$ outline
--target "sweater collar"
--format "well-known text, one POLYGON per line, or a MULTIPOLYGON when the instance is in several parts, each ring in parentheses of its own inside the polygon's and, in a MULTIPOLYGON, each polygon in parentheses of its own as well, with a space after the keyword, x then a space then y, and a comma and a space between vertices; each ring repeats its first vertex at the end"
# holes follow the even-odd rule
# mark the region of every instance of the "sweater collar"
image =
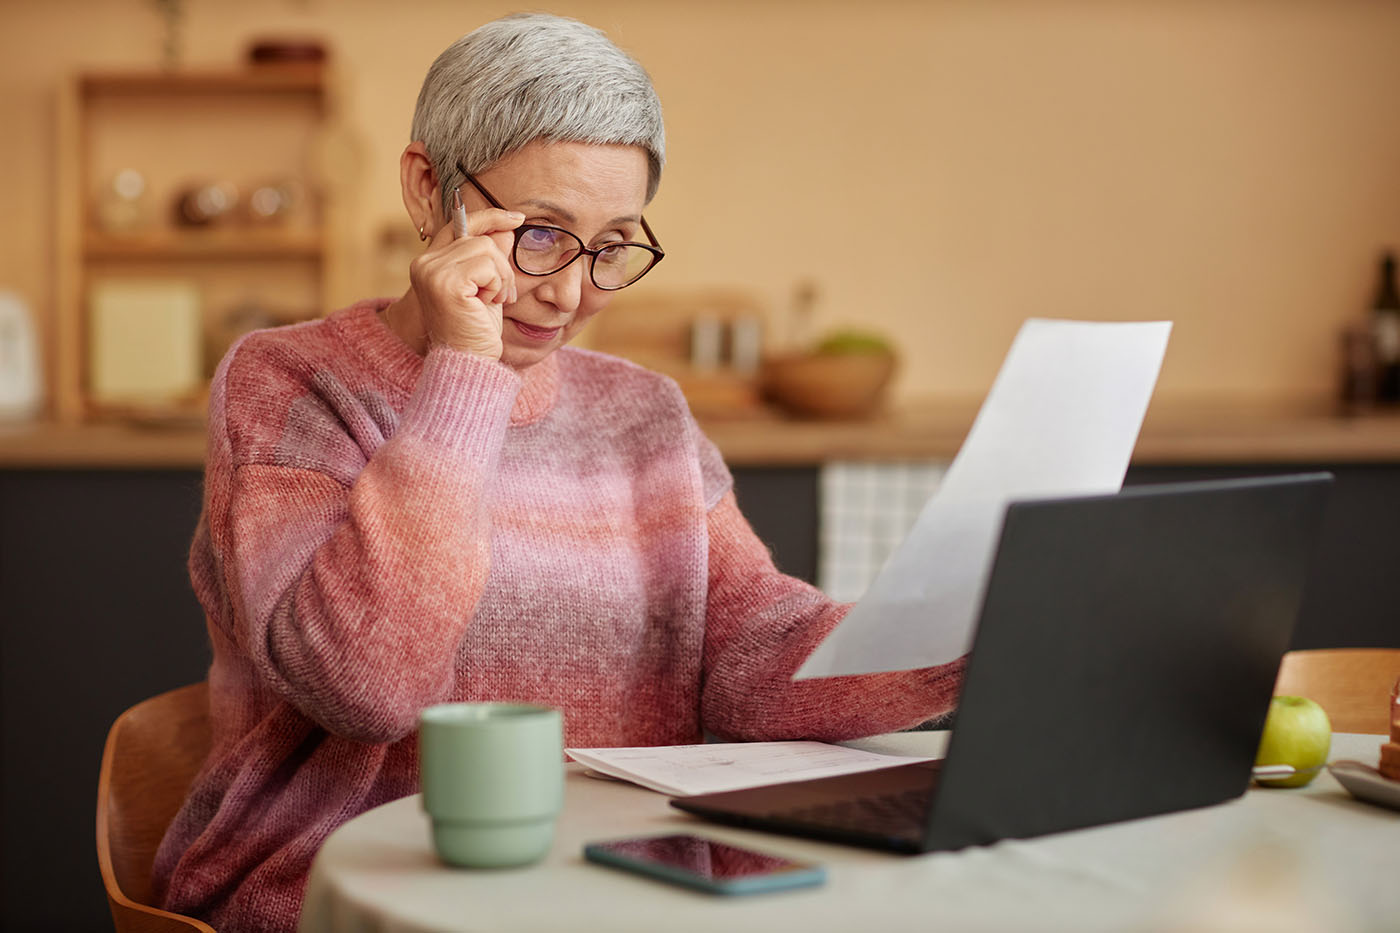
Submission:
MULTIPOLYGON (((386 326, 378 314, 393 301, 388 298, 378 298, 359 302, 337 315, 342 331, 375 371, 408 394, 412 393, 425 361, 386 326)), ((510 420, 512 425, 528 424, 539 420, 549 413, 557 397, 559 385, 559 366, 556 353, 552 353, 539 363, 517 372, 523 382, 513 407, 510 420)))

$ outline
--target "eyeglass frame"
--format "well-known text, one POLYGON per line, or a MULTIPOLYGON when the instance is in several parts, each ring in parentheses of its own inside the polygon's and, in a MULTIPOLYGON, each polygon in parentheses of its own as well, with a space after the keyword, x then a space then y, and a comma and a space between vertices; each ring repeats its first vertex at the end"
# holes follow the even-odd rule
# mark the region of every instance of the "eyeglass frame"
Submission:
MULTIPOLYGON (((579 236, 564 228, 548 224, 523 224, 512 231, 514 239, 511 254, 512 263, 520 273, 536 277, 545 277, 563 271, 585 254, 590 257, 589 270, 589 280, 600 290, 617 291, 636 283, 653 269, 665 257, 665 253, 643 215, 639 215, 640 224, 649 241, 649 245, 633 241, 619 241, 591 250, 579 236), (521 267, 516 258, 522 235, 530 229, 557 230, 574 239, 579 245, 579 252, 562 265, 549 272, 539 273, 531 272, 521 267), (607 286, 599 284, 594 273, 597 255, 607 249, 618 246, 633 246, 649 251, 654 257, 651 263, 636 277, 620 286, 607 286)), ((493 207, 500 210, 508 210, 458 161, 455 166, 461 174, 486 200, 493 207)))

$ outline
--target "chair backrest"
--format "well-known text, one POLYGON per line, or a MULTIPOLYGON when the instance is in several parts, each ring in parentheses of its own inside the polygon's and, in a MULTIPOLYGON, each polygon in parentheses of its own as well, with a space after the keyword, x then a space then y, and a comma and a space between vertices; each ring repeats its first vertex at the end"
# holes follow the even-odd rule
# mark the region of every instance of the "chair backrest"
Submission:
POLYGON ((120 715, 111 727, 104 750, 99 780, 96 829, 99 866, 118 933, 129 931, 214 931, 208 924, 152 907, 151 871, 156 851, 166 830, 182 803, 210 748, 208 684, 203 682, 166 692, 136 704, 120 715))
POLYGON ((1387 734, 1390 726, 1389 708, 1391 691, 1400 675, 1400 649, 1364 648, 1345 648, 1291 651, 1284 655, 1274 695, 1295 695, 1308 697, 1319 703, 1327 713, 1334 731, 1375 734, 1387 734))

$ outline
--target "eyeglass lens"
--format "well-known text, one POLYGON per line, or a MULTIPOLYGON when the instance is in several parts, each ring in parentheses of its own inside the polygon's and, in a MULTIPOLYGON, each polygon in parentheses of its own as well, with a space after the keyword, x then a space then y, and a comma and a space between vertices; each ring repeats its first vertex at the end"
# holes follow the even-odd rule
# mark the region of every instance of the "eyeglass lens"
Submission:
MULTIPOLYGON (((562 269, 575 259, 583 249, 583 244, 575 235, 559 228, 526 225, 518 230, 515 251, 515 261, 521 270, 536 275, 547 275, 562 269)), ((648 270, 655 260, 655 255, 643 247, 625 244, 602 247, 592 258, 592 278, 598 287, 606 289, 621 288, 633 282, 648 270)))

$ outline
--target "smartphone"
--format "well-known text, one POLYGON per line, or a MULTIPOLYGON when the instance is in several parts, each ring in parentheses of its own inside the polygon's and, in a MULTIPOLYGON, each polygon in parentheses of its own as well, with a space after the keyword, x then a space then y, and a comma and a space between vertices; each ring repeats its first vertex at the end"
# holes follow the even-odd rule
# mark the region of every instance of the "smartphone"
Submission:
POLYGON ((630 838, 585 844, 584 856, 589 861, 712 893, 738 895, 820 885, 825 881, 825 869, 819 864, 794 860, 688 834, 630 838))

